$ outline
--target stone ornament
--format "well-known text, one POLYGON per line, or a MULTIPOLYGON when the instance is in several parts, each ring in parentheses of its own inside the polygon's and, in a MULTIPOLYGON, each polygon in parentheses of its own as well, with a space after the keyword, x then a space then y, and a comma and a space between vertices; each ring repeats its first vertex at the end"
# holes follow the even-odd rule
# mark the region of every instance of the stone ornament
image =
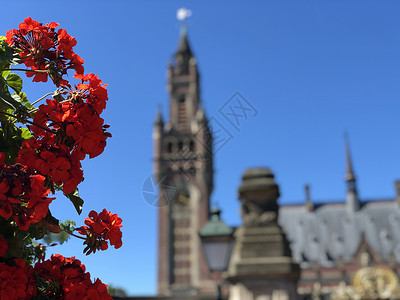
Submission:
POLYGON ((278 215, 278 207, 277 200, 279 196, 279 188, 274 180, 274 176, 268 168, 247 169, 242 178, 243 182, 239 189, 239 198, 241 202, 241 213, 244 226, 249 227, 264 226, 272 222, 276 222, 278 215))
POLYGON ((372 300, 379 299, 400 299, 400 286, 396 274, 390 269, 386 267, 365 267, 360 269, 355 273, 351 287, 342 282, 338 289, 331 294, 330 300, 349 300, 368 299, 372 300))

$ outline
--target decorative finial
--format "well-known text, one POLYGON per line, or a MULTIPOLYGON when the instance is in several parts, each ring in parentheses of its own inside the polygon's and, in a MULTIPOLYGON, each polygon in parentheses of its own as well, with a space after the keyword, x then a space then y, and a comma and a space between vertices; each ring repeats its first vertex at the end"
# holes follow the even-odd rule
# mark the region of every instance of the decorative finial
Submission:
POLYGON ((184 7, 177 9, 177 19, 180 21, 184 21, 184 20, 192 15, 192 11, 188 9, 187 9, 184 7))
POLYGON ((178 8, 176 18, 177 16, 178 21, 181 21, 181 36, 186 35, 187 27, 186 21, 184 21, 192 15, 192 11, 183 7, 179 9, 178 8))

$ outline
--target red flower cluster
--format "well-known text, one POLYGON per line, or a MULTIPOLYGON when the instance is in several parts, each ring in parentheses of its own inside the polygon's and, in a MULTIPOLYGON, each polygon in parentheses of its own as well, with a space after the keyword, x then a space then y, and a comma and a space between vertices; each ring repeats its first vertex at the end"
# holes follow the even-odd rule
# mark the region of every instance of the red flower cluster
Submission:
POLYGON ((91 159, 102 153, 106 144, 106 139, 112 136, 104 130, 110 126, 104 124, 104 120, 100 117, 100 113, 104 110, 108 97, 106 88, 94 73, 79 77, 83 80, 76 88, 69 90, 67 100, 62 103, 52 99, 48 99, 46 104, 41 105, 35 115, 33 122, 41 127, 33 126, 32 130, 35 136, 44 136, 48 135, 48 131, 52 131, 57 137, 57 144, 61 143, 66 145, 82 160, 87 153, 91 159), (83 83, 88 80, 90 83, 83 83), (42 128, 48 128, 47 131, 42 128))
POLYGON ((58 186, 63 186, 63 193, 68 194, 74 191, 82 180, 83 176, 83 172, 81 169, 81 163, 77 155, 73 153, 72 156, 68 147, 64 145, 59 146, 55 145, 55 139, 47 134, 46 138, 39 140, 36 138, 32 138, 23 142, 21 151, 19 150, 16 162, 27 166, 28 168, 37 170, 41 174, 47 177, 58 186))
POLYGON ((34 20, 29 17, 24 20, 24 22, 19 25, 19 29, 9 30, 6 35, 8 44, 16 47, 22 50, 21 56, 25 65, 33 70, 39 70, 47 72, 25 72, 28 77, 34 76, 33 82, 47 81, 48 74, 57 86, 68 84, 68 81, 61 77, 66 74, 68 69, 74 69, 77 74, 84 74, 84 69, 82 65, 84 62, 78 55, 73 52, 73 48, 77 43, 75 39, 68 34, 64 29, 59 29, 56 33, 55 28, 60 25, 54 22, 44 25, 34 20))
POLYGON ((12 165, 5 165, 4 162, 5 155, 0 152, 0 216, 7 220, 12 217, 18 225, 19 229, 28 231, 30 224, 39 222, 47 215, 49 203, 56 198, 49 198, 47 197, 50 191, 49 189, 45 187, 45 176, 34 174, 32 170, 26 168, 20 164, 12 165))
POLYGON ((40 278, 48 283, 51 289, 45 289, 43 292, 43 296, 59 299, 71 300, 80 299, 86 300, 93 299, 93 300, 108 299, 112 300, 112 298, 107 291, 107 286, 98 279, 93 283, 90 279, 90 273, 86 272, 85 266, 81 264, 81 262, 73 257, 71 258, 66 258, 58 254, 56 255, 52 255, 50 260, 36 263, 34 270, 40 278))
POLYGON ((108 247, 107 240, 109 240, 111 245, 112 245, 117 249, 122 246, 122 233, 120 229, 122 226, 122 220, 117 214, 113 214, 105 209, 99 214, 93 210, 89 214, 89 218, 85 218, 85 224, 88 226, 83 226, 77 229, 79 233, 86 236, 86 241, 84 242, 87 246, 84 250, 87 255, 98 250, 106 250, 108 247))
POLYGON ((108 100, 107 85, 103 84, 102 80, 98 79, 97 75, 91 73, 84 76, 76 75, 75 78, 81 79, 82 83, 78 84, 76 90, 75 95, 76 95, 74 100, 78 102, 85 102, 92 105, 94 107, 98 114, 102 113, 106 106, 106 101, 108 100), (83 83, 88 81, 90 83, 83 83))
POLYGON ((68 86, 67 100, 60 102, 53 99, 48 99, 46 104, 41 105, 35 115, 33 121, 34 125, 30 127, 34 137, 23 142, 22 147, 18 154, 17 162, 37 171, 48 178, 58 186, 63 186, 63 193, 68 194, 76 189, 83 177, 80 160, 84 159, 87 154, 91 159, 102 153, 106 144, 106 139, 112 135, 105 131, 109 126, 104 124, 104 120, 100 117, 100 113, 104 110, 108 96, 105 84, 93 74, 82 76, 76 76, 82 79, 82 83, 78 84, 74 89, 68 86))
MULTIPOLYGON (((49 76, 57 86, 61 86, 54 95, 54 99, 49 99, 37 110, 25 105, 26 110, 14 109, 12 113, 4 110, 3 129, 7 129, 5 152, 0 154, 0 220, 7 225, 0 227, 0 299, 79 299, 88 300, 113 299, 107 292, 107 286, 98 279, 92 282, 89 274, 79 260, 58 255, 53 255, 50 260, 44 261, 44 245, 33 247, 31 238, 41 238, 45 232, 61 232, 58 220, 49 213, 49 204, 56 198, 49 198, 49 192, 53 193, 61 187, 66 195, 74 191, 83 179, 83 174, 81 162, 87 155, 92 159, 103 152, 107 138, 112 136, 105 130, 109 127, 100 116, 106 106, 108 99, 106 85, 94 74, 84 75, 83 61, 73 50, 76 40, 63 29, 55 30, 60 25, 54 22, 44 25, 28 17, 18 28, 7 32, 6 41, 9 45, 3 44, 7 50, 20 53, 21 62, 27 66, 26 75, 33 78, 34 82, 47 81, 49 76), (20 142, 28 133, 18 129, 11 119, 17 116, 18 122, 31 124, 28 128, 33 137, 20 142), (82 81, 73 87, 64 77, 69 69, 75 69, 75 79, 82 81), (38 261, 34 267, 27 266, 26 261, 38 261), (27 120, 33 116, 33 121, 27 120)), ((104 209, 101 213, 91 212, 85 220, 85 225, 75 230, 84 236, 86 246, 84 253, 89 254, 99 249, 104 250, 108 248, 108 242, 116 248, 122 246, 121 220, 116 214, 112 214, 104 209)), ((82 200, 74 194, 68 196, 79 211, 82 200)), ((16 89, 11 83, 7 82, 10 88, 16 89)), ((73 229, 65 229, 66 233, 73 229)))
POLYGON ((33 269, 30 265, 27 268, 25 260, 17 259, 12 261, 12 267, 4 263, 0 263, 0 299, 5 300, 31 299, 32 297, 36 296, 36 287, 33 280, 33 269))
POLYGON ((93 283, 90 278, 90 273, 86 272, 85 266, 78 260, 74 258, 66 258, 58 254, 51 256, 51 259, 41 262, 36 263, 35 267, 27 266, 25 260, 17 259, 12 260, 7 263, 0 263, 0 299, 7 300, 31 299, 34 297, 40 299, 58 299, 73 300, 77 299, 90 300, 113 300, 107 291, 107 286, 98 279, 93 283))

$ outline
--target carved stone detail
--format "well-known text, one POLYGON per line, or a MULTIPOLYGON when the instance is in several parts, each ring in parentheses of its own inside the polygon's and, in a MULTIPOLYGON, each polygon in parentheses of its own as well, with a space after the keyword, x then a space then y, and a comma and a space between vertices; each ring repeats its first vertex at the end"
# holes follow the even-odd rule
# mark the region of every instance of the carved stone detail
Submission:
POLYGON ((272 222, 276 222, 277 220, 278 209, 277 200, 279 196, 279 189, 274 180, 274 176, 268 168, 257 168, 247 170, 242 177, 243 181, 242 185, 239 188, 239 198, 242 202, 241 211, 244 226, 249 227, 266 225, 272 222))

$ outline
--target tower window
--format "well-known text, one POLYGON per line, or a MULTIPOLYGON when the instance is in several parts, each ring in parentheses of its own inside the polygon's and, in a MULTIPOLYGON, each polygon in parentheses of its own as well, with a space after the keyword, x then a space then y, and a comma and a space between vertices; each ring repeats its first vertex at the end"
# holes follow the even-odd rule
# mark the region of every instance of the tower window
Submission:
POLYGON ((178 99, 178 124, 182 124, 186 123, 186 107, 185 98, 186 97, 182 96, 178 99))
POLYGON ((195 151, 195 146, 193 141, 190 141, 189 144, 189 149, 191 152, 195 151))
POLYGON ((183 144, 184 143, 180 142, 178 144, 178 151, 181 152, 182 152, 183 148, 183 144))
POLYGON ((167 145, 167 152, 170 153, 172 152, 172 144, 170 141, 167 145))

